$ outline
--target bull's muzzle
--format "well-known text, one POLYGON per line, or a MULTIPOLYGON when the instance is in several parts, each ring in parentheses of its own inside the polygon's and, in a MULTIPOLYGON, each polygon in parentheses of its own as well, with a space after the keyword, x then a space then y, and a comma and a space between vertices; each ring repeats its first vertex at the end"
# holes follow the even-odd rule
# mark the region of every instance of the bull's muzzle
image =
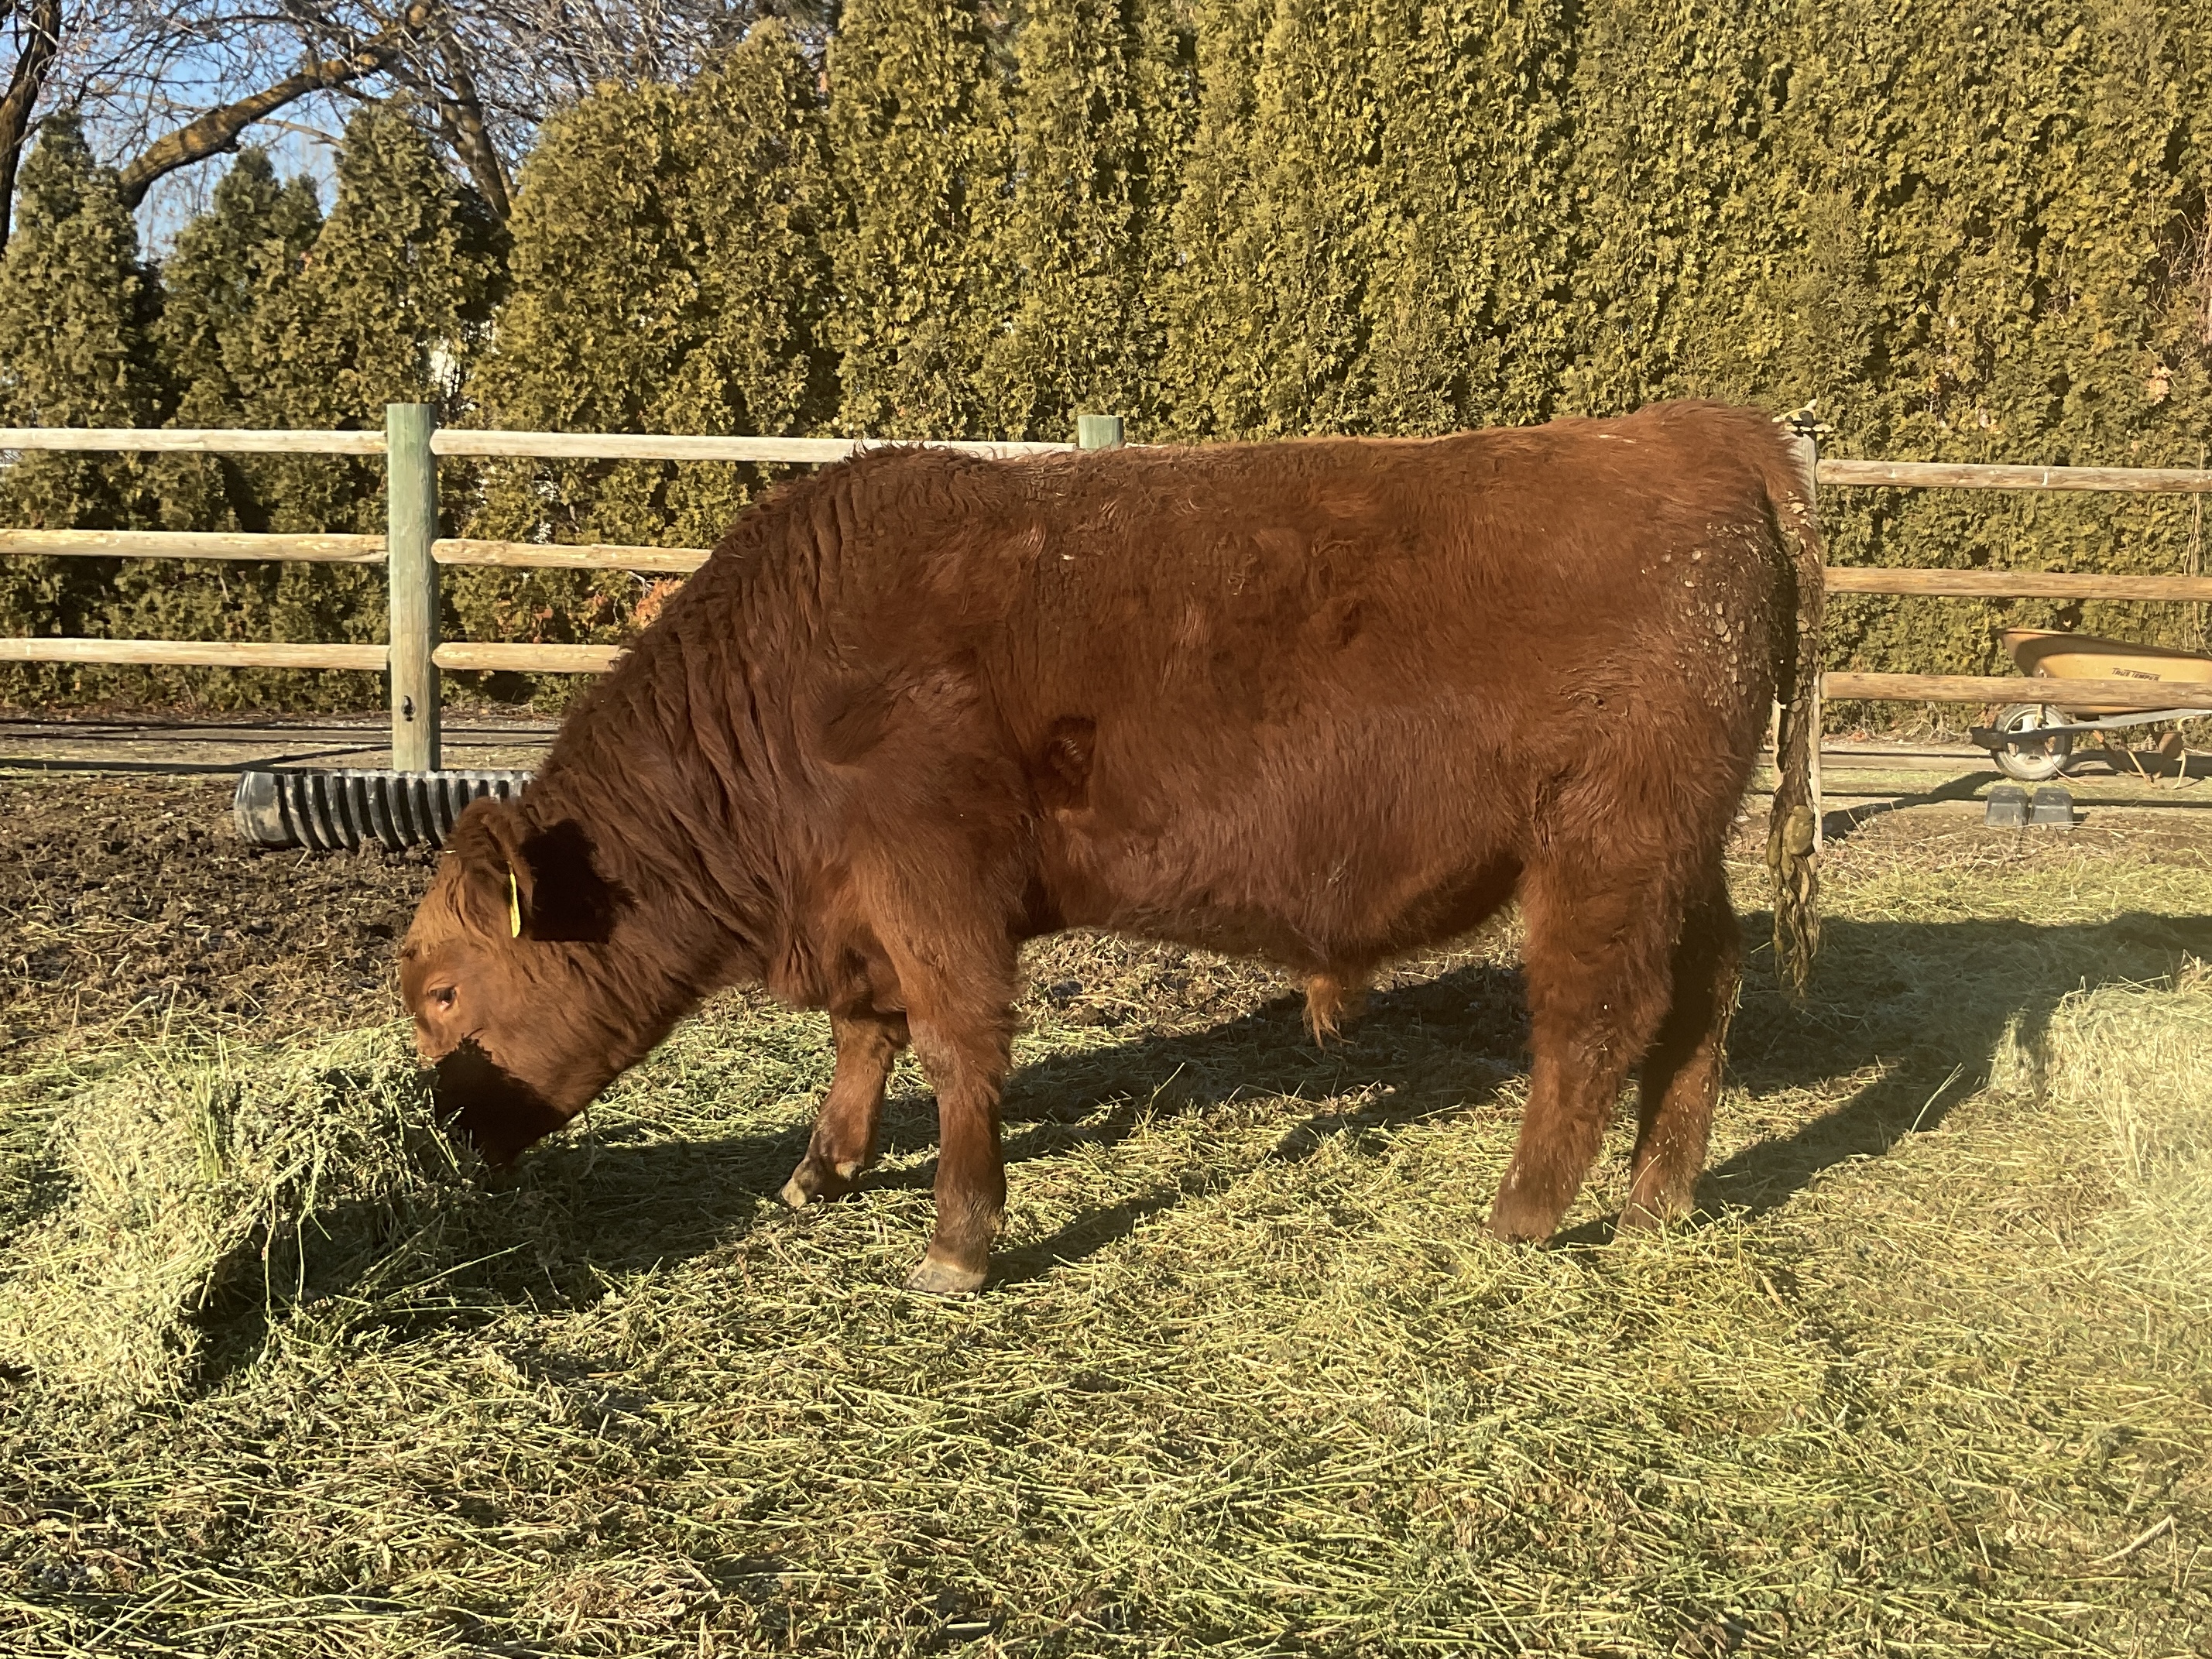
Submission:
POLYGON ((533 1087, 501 1067, 472 1040, 465 1040, 434 1064, 433 1098, 437 1119, 448 1133, 467 1141, 489 1165, 500 1169, 512 1164, 522 1151, 566 1123, 568 1118, 533 1087))

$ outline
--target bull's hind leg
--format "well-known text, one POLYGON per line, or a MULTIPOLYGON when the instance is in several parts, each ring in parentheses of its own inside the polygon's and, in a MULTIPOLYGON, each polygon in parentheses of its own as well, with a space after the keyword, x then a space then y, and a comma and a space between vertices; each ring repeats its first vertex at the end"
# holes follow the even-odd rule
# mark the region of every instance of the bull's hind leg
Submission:
POLYGON ((904 1015, 872 1013, 831 1017, 836 1056, 832 1083, 822 1104, 806 1154, 779 1194, 786 1203, 797 1209, 815 1200, 840 1198, 852 1191, 860 1176, 877 1160, 880 1118, 890 1066, 909 1040, 904 1015))
POLYGON ((1639 1130, 1633 1158, 1631 1194, 1620 1222, 1623 1228, 1646 1227, 1686 1218, 1692 1209, 1695 1184, 1704 1168, 1712 1117, 1721 1087, 1726 1033, 1735 1005, 1741 951, 1739 930, 1721 872, 1713 871, 1704 895, 1688 910, 1674 957, 1672 1002, 1642 1070, 1639 1130))
POLYGON ((1530 1016, 1532 1060, 1529 1097, 1517 1145, 1493 1206, 1489 1228, 1501 1240, 1544 1239, 1554 1232, 1593 1162, 1631 1066, 1648 1048, 1672 995, 1669 961, 1681 907, 1662 872, 1635 872, 1587 851, 1571 860, 1557 857, 1528 869, 1521 890, 1526 938, 1523 963, 1530 1016))

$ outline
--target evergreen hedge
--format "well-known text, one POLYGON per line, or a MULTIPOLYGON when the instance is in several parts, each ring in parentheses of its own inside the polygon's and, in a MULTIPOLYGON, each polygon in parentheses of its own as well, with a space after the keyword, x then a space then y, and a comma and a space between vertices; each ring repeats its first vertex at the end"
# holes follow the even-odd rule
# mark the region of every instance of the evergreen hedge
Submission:
MULTIPOLYGON (((12 235, 0 265, 0 425, 144 426, 158 421, 164 397, 149 334, 158 313, 158 288, 140 258, 135 224, 120 203, 112 171, 97 167, 73 118, 51 120, 21 173, 12 235)), ((0 474, 0 523, 30 528, 128 529, 150 526, 159 515, 152 472, 140 457, 57 452, 25 453, 0 474)), ((121 574, 118 560, 0 559, 0 629, 10 635, 100 632, 121 574)), ((58 673, 9 666, 7 693, 27 699, 55 692, 58 673)))
MULTIPOLYGON (((0 281, 0 407, 12 421, 369 425, 386 397, 433 397, 453 419, 514 427, 1065 438, 1080 410, 1125 414, 1135 439, 1200 441, 1330 431, 1420 434, 1707 395, 1793 408, 1817 398, 1830 454, 2061 464, 2199 465, 2212 434, 2212 12, 2173 0, 1746 0, 1728 9, 1579 0, 1033 0, 1013 15, 965 0, 853 0, 819 75, 773 22, 690 85, 605 89, 550 125, 525 172, 508 250, 395 112, 357 122, 327 224, 303 191, 244 161, 156 274, 74 130, 56 123, 32 157, 0 281)), ((2151 572, 2197 568, 2201 515, 2191 499, 1832 490, 1822 504, 1836 562, 2151 572)), ((14 561, 0 575, 0 624, 14 629, 374 638, 382 620, 373 574, 243 568, 134 586, 133 566, 14 561)), ((374 467, 40 457, 0 475, 0 519, 27 524, 374 528, 374 467)), ((504 538, 705 544, 763 479, 750 468, 517 465, 447 475, 450 527, 504 538)), ((2051 622, 2057 604, 1847 599, 1832 609, 1832 666, 1999 672, 1992 628, 2051 622)), ((619 639, 651 593, 629 578, 477 572, 448 577, 449 624, 477 638, 619 639)), ((367 678, 193 673, 137 683, 210 701, 362 696, 367 678)), ((2192 608, 2087 605, 2081 626, 2172 643, 2202 638, 2192 608)), ((60 695, 59 676, 24 675, 15 694, 60 695)))
MULTIPOLYGON (((460 386, 487 331, 505 260, 495 222, 471 195, 451 183, 418 130, 398 111, 372 105, 350 122, 338 158, 337 200, 323 220, 304 181, 280 186, 264 159, 248 153, 220 185, 209 212, 185 229, 161 282, 140 265, 133 222, 117 201, 112 172, 95 167, 72 128, 50 129, 33 155, 0 282, 0 406, 7 424, 381 428, 386 402, 430 401, 458 411, 460 386)), ((386 628, 381 572, 339 565, 11 557, 0 562, 0 622, 10 633, 246 640, 375 641, 386 628)), ((382 465, 354 458, 301 456, 91 458, 40 453, 0 472, 0 521, 27 527, 148 528, 382 533, 382 465)), ((332 672, 11 665, 0 687, 19 702, 113 699, 319 708, 371 705, 381 696, 378 676, 332 672)))
MULTIPOLYGON (((827 336, 832 285, 824 233, 834 200, 823 112, 812 70, 780 24, 768 23, 690 86, 609 89, 550 123, 520 178, 510 275, 514 291, 500 313, 496 339, 470 382, 472 422, 510 429, 802 434, 826 430, 838 412, 837 364, 827 336)), ((448 486, 449 510, 473 537, 556 544, 710 546, 763 482, 763 470, 734 464, 518 462, 488 467, 472 493, 448 486)), ((482 569, 449 571, 444 586, 451 627, 465 637, 549 642, 611 642, 624 638, 664 586, 624 574, 482 569)), ((574 680, 547 675, 537 689, 556 696, 574 680)), ((505 678, 492 689, 509 694, 526 683, 505 678)))

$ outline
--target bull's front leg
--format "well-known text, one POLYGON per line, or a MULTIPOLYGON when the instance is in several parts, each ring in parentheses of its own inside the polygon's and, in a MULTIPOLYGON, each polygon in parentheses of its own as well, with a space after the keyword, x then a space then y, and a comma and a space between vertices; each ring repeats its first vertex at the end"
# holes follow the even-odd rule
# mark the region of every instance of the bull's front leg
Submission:
POLYGON ((874 1164, 878 1154, 880 1120, 890 1070, 909 1038, 904 1014, 831 1015, 836 1056, 832 1083, 821 1107, 806 1153, 779 1195, 793 1208, 801 1208, 812 1200, 840 1198, 852 1192, 862 1173, 874 1164))
POLYGON ((914 1010, 914 1046, 937 1090, 940 1132, 940 1152, 935 1187, 937 1217, 933 1236, 922 1261, 907 1278, 908 1289, 933 1294, 965 1294, 980 1289, 988 1276, 991 1248, 1003 1218, 1006 1191, 1000 1130, 999 1101, 1010 1064, 1009 1013, 945 1023, 924 1019, 914 1010))
MULTIPOLYGON (((1017 777, 992 811, 987 791, 949 822, 927 800, 915 815, 876 830, 877 844, 853 864, 853 905, 882 957, 884 982, 896 984, 912 1046, 936 1091, 939 1128, 935 1229, 924 1258, 905 1280, 910 1291, 947 1295, 974 1292, 987 1280, 992 1245, 1005 1212, 1006 1182, 1000 1138, 1000 1098, 1009 1069, 1024 896, 1032 884, 1022 836, 997 849, 978 845, 975 833, 994 818, 1018 827, 1017 777)), ((880 799, 893 799, 904 775, 889 775, 880 799)), ((985 762, 975 761, 969 771, 988 774, 985 762)))

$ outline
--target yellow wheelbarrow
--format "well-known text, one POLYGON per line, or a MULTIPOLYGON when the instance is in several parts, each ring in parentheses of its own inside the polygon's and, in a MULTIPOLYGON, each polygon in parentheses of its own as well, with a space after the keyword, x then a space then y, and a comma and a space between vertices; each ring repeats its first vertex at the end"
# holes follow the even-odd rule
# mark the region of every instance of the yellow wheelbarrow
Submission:
POLYGON ((2052 630, 2009 629, 2000 639, 2022 674, 2043 678, 2121 681, 2136 687, 2146 682, 2173 684, 2173 706, 2166 708, 2065 709, 2026 702, 2004 706, 1990 726, 1975 728, 1970 735, 1977 744, 1990 750, 2003 772, 2021 781, 2041 782, 2063 774, 2072 757, 2075 739, 2081 734, 2212 715, 2212 656, 2052 630))

